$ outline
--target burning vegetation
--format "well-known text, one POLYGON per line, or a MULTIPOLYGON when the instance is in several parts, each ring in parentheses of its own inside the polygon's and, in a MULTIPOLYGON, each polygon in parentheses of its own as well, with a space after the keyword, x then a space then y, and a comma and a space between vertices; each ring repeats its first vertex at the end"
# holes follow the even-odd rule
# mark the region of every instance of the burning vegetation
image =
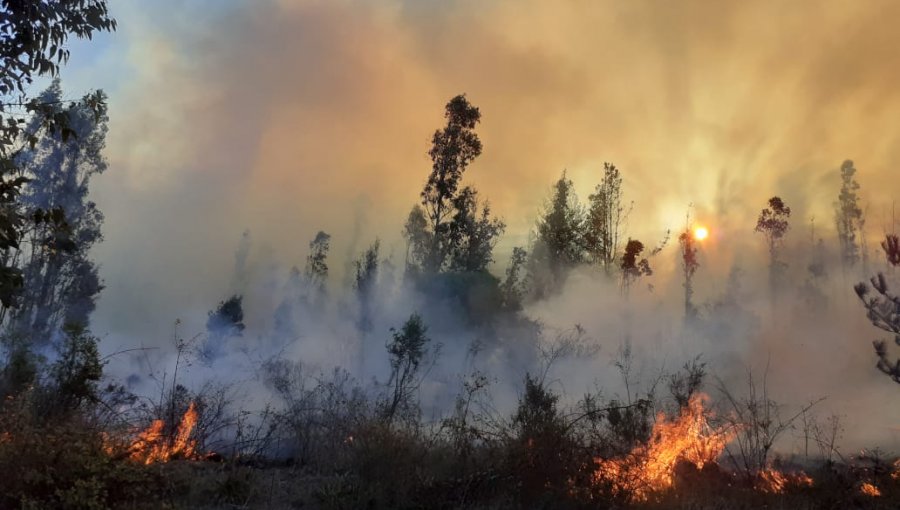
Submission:
MULTIPOLYGON (((646 501, 673 488, 679 475, 687 471, 718 479, 729 485, 741 483, 736 474, 725 472, 718 462, 726 448, 738 432, 732 424, 714 426, 710 424, 716 417, 704 407, 710 399, 706 394, 697 394, 692 396, 676 417, 670 419, 663 413, 658 414, 648 441, 635 449, 625 456, 607 459, 597 459, 596 480, 602 485, 609 487, 613 494, 634 501, 646 501)), ((786 473, 771 467, 766 467, 755 473, 752 485, 755 490, 765 493, 779 494, 793 488, 813 486, 814 480, 802 471, 786 473)))
POLYGON ((691 397, 688 405, 682 408, 678 416, 670 420, 662 413, 658 414, 648 442, 639 446, 623 458, 597 459, 597 480, 610 486, 615 494, 625 494, 637 500, 646 500, 653 493, 671 488, 674 484, 676 469, 680 463, 687 463, 700 472, 707 466, 715 463, 734 433, 726 428, 717 429, 710 426, 704 404, 708 397, 699 394, 691 397))
POLYGON ((165 421, 160 419, 154 420, 148 428, 138 433, 136 438, 126 449, 128 458, 147 464, 159 462, 166 462, 176 458, 185 459, 197 459, 196 441, 191 438, 192 432, 197 423, 198 417, 194 402, 191 403, 178 424, 174 434, 168 435, 164 433, 165 421))
MULTIPOLYGON (((526 245, 513 247, 503 279, 493 274, 495 249, 508 226, 465 176, 484 148, 476 132, 482 112, 461 93, 444 104, 444 124, 432 134, 431 169, 402 229, 403 257, 385 258, 379 238, 349 259, 341 291, 329 271, 332 235, 319 230, 310 242, 305 264, 279 276, 273 265, 261 292, 249 279, 250 232, 242 237, 231 294, 206 316, 205 329, 186 342, 175 327, 174 348, 130 349, 103 357, 87 326, 103 284, 90 253, 102 236, 103 214, 87 198, 90 179, 106 171, 107 98, 100 92, 69 102, 58 81, 34 98, 24 93, 34 77, 53 75, 68 56, 67 33, 83 36, 116 29, 103 0, 2 2, 0 59, 8 68, 0 78, 0 403, 0 508, 326 508, 414 509, 427 508, 900 508, 900 464, 878 452, 847 458, 840 454, 841 427, 835 414, 827 425, 806 406, 781 406, 770 397, 767 377, 736 390, 733 377, 706 394, 702 356, 648 384, 636 375, 632 340, 649 332, 636 323, 665 323, 684 345, 727 346, 737 352, 766 337, 757 327, 766 318, 771 336, 808 332, 783 327, 789 317, 819 333, 850 289, 844 279, 865 270, 868 281, 854 287, 870 322, 900 343, 900 298, 892 287, 892 270, 900 265, 900 238, 887 233, 879 273, 865 243, 866 223, 853 162, 847 159, 836 173, 835 260, 828 259, 825 240, 796 243, 791 222, 807 213, 791 195, 771 196, 760 211, 754 230, 768 276, 749 298, 741 291, 736 267, 721 298, 704 300, 708 247, 724 244, 731 233, 705 210, 695 224, 692 207, 668 250, 677 261, 674 278, 656 278, 656 257, 666 249, 673 232, 661 227, 647 245, 627 232, 635 201, 625 198, 625 170, 604 162, 585 205, 579 202, 573 182, 565 171, 553 184, 526 245), (588 314, 625 318, 592 340, 580 324, 569 330, 553 330, 534 309, 558 307, 562 320, 585 300, 588 314), (300 337, 348 354, 354 373, 308 356, 300 337), (580 277, 605 294, 598 302, 565 296, 580 277), (105 367, 121 355, 128 370, 125 385, 106 379, 105 367), (567 390, 573 372, 598 377, 583 396, 567 390), (247 397, 238 401, 233 367, 248 368, 247 397), (595 362, 602 345, 620 345, 610 364, 595 362), (621 380, 602 391, 598 372, 608 369, 621 380), (790 433, 803 434, 804 453, 791 449, 790 433), (220 462, 200 462, 222 444, 220 462), (207 376, 185 377, 186 370, 200 366, 207 376), (156 382, 160 401, 145 397, 156 382)), ((875 340, 873 361, 886 378, 900 384, 900 365, 886 340, 875 340)))

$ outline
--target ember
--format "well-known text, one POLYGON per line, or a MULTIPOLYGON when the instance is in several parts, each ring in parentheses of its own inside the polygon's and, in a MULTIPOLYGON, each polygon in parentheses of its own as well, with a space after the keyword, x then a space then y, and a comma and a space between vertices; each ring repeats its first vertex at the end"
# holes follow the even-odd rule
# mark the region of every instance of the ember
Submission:
POLYGON ((867 496, 873 497, 877 497, 881 496, 881 492, 878 487, 868 482, 866 482, 861 484, 859 489, 861 493, 867 496))

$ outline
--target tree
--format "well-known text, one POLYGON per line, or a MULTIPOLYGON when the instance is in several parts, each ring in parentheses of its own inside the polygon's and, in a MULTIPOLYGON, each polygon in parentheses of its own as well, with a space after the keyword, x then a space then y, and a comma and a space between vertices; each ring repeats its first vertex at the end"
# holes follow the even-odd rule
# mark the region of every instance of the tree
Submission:
MULTIPOLYGON (((52 104, 65 116, 74 136, 64 141, 60 135, 45 134, 31 147, 19 152, 15 160, 21 174, 28 178, 21 195, 20 206, 26 219, 19 248, 7 254, 22 273, 23 291, 18 295, 6 325, 8 333, 29 338, 33 342, 47 341, 60 334, 64 324, 79 324, 85 327, 102 287, 96 266, 89 256, 90 249, 102 239, 101 227, 104 217, 93 201, 88 200, 89 186, 92 177, 105 171, 108 164, 103 154, 108 120, 105 105, 94 111, 81 104, 63 105, 60 83, 56 80, 38 97, 43 103, 52 104)), ((6 318, 6 313, 0 311, 0 317, 6 318)))
POLYGON ((585 260, 585 255, 582 233, 585 217, 583 208, 578 202, 573 183, 564 173, 554 185, 549 202, 537 224, 537 237, 531 253, 530 273, 535 293, 540 297, 561 287, 568 270, 585 260))
MULTIPOLYGON (((382 403, 382 414, 385 420, 390 423, 401 413, 406 417, 410 418, 417 414, 418 410, 415 395, 422 381, 421 369, 429 352, 426 347, 430 340, 427 334, 427 328, 419 314, 413 313, 403 325, 400 330, 391 329, 392 339, 386 346, 388 352, 391 371, 387 384, 388 393, 382 403)), ((431 354, 437 355, 438 346, 431 354)))
POLYGON ((523 268, 527 260, 527 253, 525 249, 520 247, 514 247, 506 271, 506 275, 500 287, 504 308, 511 311, 516 311, 521 310, 523 297, 525 292, 522 276, 523 268))
POLYGON ((585 224, 585 246, 593 261, 603 266, 609 276, 619 255, 619 241, 624 234, 623 227, 629 212, 622 203, 623 195, 621 187, 622 181, 619 169, 613 164, 604 162, 604 173, 601 183, 597 185, 594 193, 589 196, 589 207, 585 224))
POLYGON ((782 276, 786 264, 780 260, 779 255, 784 236, 789 229, 789 221, 791 210, 780 197, 774 196, 768 200, 768 207, 763 209, 758 218, 755 231, 763 234, 766 240, 770 259, 769 268, 770 290, 773 303, 774 303, 778 284, 782 276))
POLYGON ((423 268, 427 259, 431 243, 431 234, 428 230, 428 222, 424 210, 419 204, 415 204, 412 208, 408 216, 402 233, 407 242, 407 247, 405 263, 407 273, 414 273, 423 268))
POLYGON ((453 200, 454 215, 448 226, 447 232, 451 270, 463 272, 485 271, 488 265, 493 261, 492 252, 500 236, 505 229, 504 221, 490 217, 490 207, 488 203, 484 204, 479 213, 478 206, 477 192, 470 187, 465 187, 453 200))
MULTIPOLYGON (((887 280, 883 273, 878 273, 876 277, 870 278, 870 284, 876 295, 870 294, 870 287, 864 282, 858 283, 854 288, 859 298, 862 302, 867 312, 867 316, 875 327, 893 334, 895 343, 900 346, 900 296, 890 290, 887 280)), ((900 383, 900 358, 891 361, 888 355, 887 342, 882 339, 872 341, 878 360, 876 367, 891 378, 895 382, 900 383)), ((882 244, 888 263, 893 267, 900 266, 900 238, 894 234, 888 234, 882 244)))
POLYGON ((449 227, 448 223, 454 212, 454 204, 463 175, 469 164, 482 153, 482 145, 474 129, 481 117, 479 109, 469 103, 464 94, 450 99, 445 108, 446 126, 441 130, 435 131, 429 155, 432 161, 432 170, 421 194, 421 199, 431 236, 425 261, 425 271, 433 273, 441 270, 448 252, 447 238, 449 227))
POLYGON ((688 226, 678 237, 681 250, 681 258, 683 274, 685 320, 691 321, 697 318, 697 310, 692 301, 693 291, 693 277, 696 271, 700 267, 698 256, 698 249, 692 229, 688 226))
POLYGON ((627 296, 629 292, 631 284, 640 277, 653 274, 647 258, 639 258, 644 249, 643 243, 638 240, 629 238, 623 254, 620 267, 622 271, 622 284, 623 290, 627 296))
POLYGON ((851 160, 847 160, 842 163, 840 170, 842 184, 835 207, 835 218, 837 231, 841 249, 841 260, 845 269, 853 266, 860 260, 860 246, 857 240, 857 234, 862 232, 864 225, 863 212, 859 205, 859 198, 856 192, 860 187, 855 178, 856 168, 851 160))
POLYGON ((328 276, 328 272, 327 257, 330 246, 331 236, 323 231, 319 231, 314 238, 309 244, 309 253, 307 257, 305 269, 305 275, 310 287, 320 292, 324 291, 328 276))
POLYGON ((97 385, 101 378, 103 365, 97 345, 98 339, 90 335, 81 324, 69 324, 64 329, 65 337, 58 349, 58 357, 50 368, 52 395, 48 412, 61 413, 75 409, 87 403, 95 403, 99 401, 97 385))
POLYGON ((241 336, 245 328, 243 321, 244 315, 241 295, 233 295, 228 299, 219 303, 216 309, 208 313, 208 319, 206 325, 207 337, 201 349, 201 357, 207 361, 212 361, 220 355, 224 344, 228 338, 241 336))
MULTIPOLYGON (((18 248, 25 217, 19 207, 18 198, 22 187, 29 179, 20 174, 16 160, 24 148, 35 146, 42 134, 57 135, 65 142, 76 132, 70 127, 68 114, 58 107, 60 103, 27 97, 26 90, 36 76, 56 76, 60 66, 68 60, 70 53, 66 46, 70 34, 80 38, 90 38, 95 32, 116 30, 116 22, 108 16, 107 2, 103 0, 35 0, 31 1, 3 1, 0 22, 0 67, 3 71, 0 75, 0 254, 4 255, 0 264, 0 302, 5 307, 12 307, 15 294, 24 284, 20 269, 11 263, 14 259, 9 252, 18 248)), ((67 102, 72 107, 78 103, 98 117, 105 113, 105 97, 99 92, 88 95, 80 102, 67 102)))
POLYGON ((373 295, 378 278, 378 272, 380 243, 377 239, 354 263, 355 271, 354 287, 356 291, 360 306, 359 329, 364 332, 370 332, 372 325, 372 315, 371 311, 373 295))
POLYGON ((468 102, 464 95, 458 95, 449 101, 445 108, 446 127, 434 133, 429 154, 432 160, 432 169, 421 195, 421 205, 414 206, 407 219, 403 233, 407 241, 406 269, 408 275, 433 274, 449 271, 457 273, 483 272, 492 261, 492 251, 506 226, 500 219, 492 218, 489 203, 480 204, 476 190, 469 186, 461 187, 462 177, 469 164, 482 153, 482 145, 473 127, 480 121, 480 111, 468 102))

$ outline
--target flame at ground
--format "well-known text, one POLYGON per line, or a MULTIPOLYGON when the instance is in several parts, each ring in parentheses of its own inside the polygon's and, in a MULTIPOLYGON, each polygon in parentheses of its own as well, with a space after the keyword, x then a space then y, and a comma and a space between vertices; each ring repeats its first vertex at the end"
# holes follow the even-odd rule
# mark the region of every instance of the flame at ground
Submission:
POLYGON ((148 464, 159 462, 166 462, 174 457, 189 458, 195 456, 196 442, 191 439, 191 434, 197 423, 198 417, 194 403, 191 402, 176 430, 174 436, 167 437, 164 433, 164 420, 154 420, 148 428, 138 434, 137 438, 127 449, 129 458, 148 464))
POLYGON ((771 493, 783 493, 788 486, 796 487, 811 487, 814 483, 812 478, 802 471, 795 473, 784 473, 775 469, 768 468, 758 472, 755 487, 759 491, 771 493))
POLYGON ((651 493, 669 488, 673 485, 676 465, 680 460, 692 464, 698 469, 716 460, 733 437, 733 433, 725 428, 715 429, 709 426, 703 403, 707 396, 694 395, 675 420, 670 420, 662 413, 658 414, 649 442, 636 448, 625 457, 613 459, 597 459, 598 466, 595 475, 599 482, 610 484, 614 492, 626 495, 638 500, 646 500, 651 493))
POLYGON ((877 497, 881 496, 881 492, 878 487, 868 482, 865 482, 860 485, 860 489, 859 489, 861 493, 867 496, 873 497, 877 497))

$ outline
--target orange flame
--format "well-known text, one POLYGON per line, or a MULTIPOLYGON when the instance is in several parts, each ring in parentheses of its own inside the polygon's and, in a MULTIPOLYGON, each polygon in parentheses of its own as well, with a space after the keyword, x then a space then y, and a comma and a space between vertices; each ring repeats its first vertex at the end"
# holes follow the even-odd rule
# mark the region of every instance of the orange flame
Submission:
POLYGON ((755 487, 759 491, 771 493, 782 493, 789 487, 811 487, 814 483, 813 479, 804 472, 800 471, 795 473, 784 473, 771 467, 758 472, 755 487))
POLYGON ((694 395, 676 419, 670 420, 662 413, 658 414, 649 443, 636 448, 623 458, 611 459, 595 459, 598 465, 595 476, 598 481, 610 484, 613 492, 625 495, 640 501, 647 500, 651 493, 666 489, 673 485, 676 466, 679 461, 685 461, 700 469, 716 460, 733 437, 733 433, 724 428, 715 430, 708 425, 703 403, 709 398, 704 395, 694 395))
POLYGON ((192 432, 198 420, 198 414, 192 401, 177 428, 174 436, 166 437, 163 432, 164 424, 163 420, 154 420, 148 428, 138 434, 135 440, 128 449, 129 458, 148 464, 159 462, 166 462, 175 457, 190 458, 195 456, 196 442, 190 438, 192 432))
POLYGON ((868 482, 865 482, 860 485, 859 491, 863 494, 870 497, 877 497, 881 496, 881 492, 878 487, 868 482))

